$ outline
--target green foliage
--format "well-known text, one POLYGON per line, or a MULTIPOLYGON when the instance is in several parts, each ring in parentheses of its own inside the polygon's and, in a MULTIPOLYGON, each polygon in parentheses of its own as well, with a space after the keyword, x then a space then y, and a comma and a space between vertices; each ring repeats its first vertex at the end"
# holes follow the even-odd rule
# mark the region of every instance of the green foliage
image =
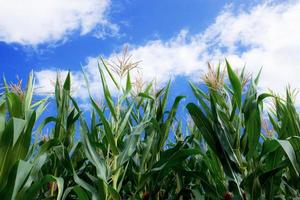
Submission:
MULTIPOLYGON (((9 85, 4 81, 4 91, 0 97, 0 198, 5 199, 83 199, 103 200, 136 199, 146 200, 156 199, 299 199, 300 179, 300 119, 293 101, 293 92, 287 88, 286 99, 267 93, 262 93, 257 89, 259 76, 253 78, 245 73, 245 69, 240 73, 235 72, 226 59, 226 69, 223 73, 219 65, 215 72, 209 64, 209 73, 204 78, 204 84, 197 86, 190 82, 191 89, 197 102, 187 104, 186 109, 191 119, 180 118, 177 113, 185 96, 177 96, 173 102, 169 99, 170 83, 158 90, 153 87, 152 83, 144 84, 139 89, 131 79, 130 70, 136 67, 136 63, 124 65, 112 67, 102 58, 98 66, 104 103, 99 104, 90 92, 91 117, 88 121, 71 95, 71 76, 69 72, 63 83, 57 78, 55 90, 56 115, 45 117, 39 124, 35 123, 47 105, 48 98, 32 103, 34 81, 31 73, 25 90, 21 90, 21 85, 9 85), (110 78, 117 91, 117 96, 113 96, 111 90, 108 86, 106 78, 110 78), (266 98, 274 101, 274 105, 270 110, 264 109, 266 98), (49 135, 43 136, 44 126, 52 124, 49 135), (80 134, 80 140, 74 140, 76 132, 80 134), (34 135, 36 142, 32 143, 34 135)), ((90 86, 86 77, 86 86, 90 86)))

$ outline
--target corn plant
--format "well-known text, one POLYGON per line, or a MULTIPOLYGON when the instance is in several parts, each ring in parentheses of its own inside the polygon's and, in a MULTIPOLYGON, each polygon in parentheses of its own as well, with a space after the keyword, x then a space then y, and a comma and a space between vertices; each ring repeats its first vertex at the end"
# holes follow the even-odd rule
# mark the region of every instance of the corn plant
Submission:
MULTIPOLYGON (((284 99, 273 93, 263 93, 258 87, 260 73, 256 76, 247 74, 245 68, 239 73, 234 71, 228 61, 223 71, 219 65, 215 70, 211 65, 200 86, 190 82, 191 90, 197 102, 191 102, 186 105, 186 110, 190 117, 178 116, 178 110, 182 105, 183 96, 178 96, 171 100, 170 93, 171 81, 157 90, 152 82, 146 83, 139 76, 137 80, 131 80, 131 71, 137 68, 138 62, 131 62, 126 50, 124 55, 112 63, 101 58, 98 66, 103 94, 103 104, 98 103, 90 90, 91 109, 89 113, 91 117, 87 119, 72 96, 71 87, 71 73, 67 74, 64 83, 57 77, 53 99, 57 108, 51 117, 47 115, 39 124, 35 124, 47 105, 48 98, 33 102, 34 81, 31 73, 25 90, 21 89, 22 84, 7 84, 4 79, 4 88, 0 96, 0 197, 4 199, 55 199, 60 200, 73 199, 92 200, 131 199, 149 200, 172 199, 296 199, 300 197, 300 167, 300 119, 295 104, 293 91, 288 88, 284 99), (274 105, 266 109, 266 100, 273 101, 274 105), (113 83, 116 92, 114 96, 108 82, 113 83), (50 133, 45 136, 45 126, 50 127, 50 133), (81 135, 79 139, 75 139, 76 133, 81 135)), ((86 76, 86 85, 89 90, 89 82, 86 76)))
POLYGON ((63 191, 65 196, 74 189, 76 191, 81 191, 74 182, 74 174, 77 174, 76 169, 81 166, 79 161, 82 160, 83 151, 79 143, 74 142, 74 137, 76 129, 75 125, 79 118, 81 113, 76 102, 71 98, 71 76, 69 72, 63 84, 62 84, 58 76, 55 87, 55 99, 57 114, 57 116, 51 116, 44 118, 38 129, 39 134, 48 123, 54 123, 51 133, 44 140, 39 143, 37 157, 47 156, 40 171, 40 177, 43 181, 33 185, 34 190, 31 194, 31 197, 34 193, 38 199, 45 198, 52 198, 57 197, 58 200, 63 197, 63 191))
MULTIPOLYGON (((76 177, 76 182, 90 193, 92 198, 96 200, 99 196, 103 199, 138 198, 142 198, 147 195, 152 198, 163 196, 162 185, 156 184, 158 179, 163 179, 172 172, 172 167, 185 158, 198 152, 192 149, 182 149, 185 144, 178 144, 174 148, 166 150, 166 142, 169 136, 171 126, 176 115, 176 111, 180 101, 183 97, 180 96, 176 98, 168 114, 165 108, 170 84, 153 95, 150 94, 151 88, 151 83, 146 87, 144 92, 140 92, 135 98, 132 94, 132 86, 129 70, 127 70, 126 77, 126 84, 124 88, 111 71, 103 59, 102 61, 103 67, 107 72, 121 95, 114 99, 111 94, 106 82, 103 69, 100 65, 98 67, 102 82, 103 91, 106 104, 102 107, 97 104, 91 95, 90 97, 91 103, 94 109, 92 113, 90 129, 84 119, 81 119, 81 133, 87 158, 96 169, 96 174, 83 174, 87 179, 76 177), (156 169, 162 167, 165 173, 157 172, 156 169), (96 181, 93 185, 88 183, 96 181)), ((118 77, 122 79, 123 74, 118 77)))
POLYGON ((45 108, 45 99, 32 104, 33 88, 34 83, 32 74, 30 74, 28 83, 24 92, 21 84, 16 84, 8 85, 4 79, 4 86, 5 92, 0 97, 0 196, 6 199, 12 199, 21 198, 22 194, 21 189, 26 190, 26 182, 27 182, 31 173, 34 173, 36 169, 33 163, 29 162, 32 151, 32 147, 31 143, 33 135, 33 129, 35 122, 45 108))
MULTIPOLYGON (((261 121, 262 115, 263 100, 267 97, 272 97, 272 95, 267 93, 258 94, 257 89, 258 77, 248 79, 245 74, 244 69, 239 75, 233 71, 229 63, 226 60, 228 78, 228 82, 224 81, 220 67, 215 71, 210 70, 209 74, 204 78, 209 89, 208 94, 191 84, 192 91, 200 104, 188 103, 187 108, 195 124, 203 137, 208 149, 206 153, 218 159, 214 165, 221 165, 226 177, 223 188, 227 188, 227 192, 213 197, 220 198, 248 199, 257 199, 262 198, 273 199, 276 193, 273 187, 277 187, 274 180, 279 173, 283 173, 288 167, 290 173, 298 177, 299 169, 295 149, 292 145, 291 138, 281 137, 266 138, 262 133, 261 121)), ((289 117, 290 114, 297 116, 288 94, 288 99, 287 103, 290 107, 283 118, 289 117)), ((214 176, 216 166, 211 166, 209 169, 211 177, 220 177, 219 173, 214 176)), ((276 99, 277 105, 275 111, 281 113, 281 108, 284 104, 280 103, 277 97, 276 99)), ((281 124, 270 117, 275 126, 281 124)), ((215 185, 221 181, 214 179, 215 185)), ((212 193, 204 191, 204 195, 212 193)), ((210 167, 207 163, 205 167, 210 167)), ((216 191, 223 191, 219 189, 216 191)))

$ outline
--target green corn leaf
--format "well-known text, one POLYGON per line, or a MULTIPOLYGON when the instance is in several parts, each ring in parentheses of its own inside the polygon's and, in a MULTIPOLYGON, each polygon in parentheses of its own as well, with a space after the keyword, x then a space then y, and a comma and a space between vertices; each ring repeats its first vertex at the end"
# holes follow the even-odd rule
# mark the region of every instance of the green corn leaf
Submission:
POLYGON ((74 174, 74 179, 75 183, 76 183, 86 190, 87 191, 92 195, 92 200, 98 200, 100 196, 101 199, 106 199, 106 194, 102 193, 103 194, 99 194, 95 188, 91 185, 89 184, 78 176, 74 170, 73 176, 74 174))
POLYGON ((0 103, 0 141, 1 141, 3 130, 4 132, 5 127, 6 115, 6 111, 5 102, 1 102, 3 103, 0 103))
POLYGON ((40 171, 42 167, 43 167, 46 162, 48 158, 48 154, 46 153, 42 153, 44 154, 38 154, 38 155, 32 163, 32 168, 30 172, 29 176, 26 181, 24 185, 22 186, 22 190, 18 193, 18 197, 24 197, 27 191, 27 190, 31 188, 32 184, 36 179, 36 178, 41 171, 40 171))
POLYGON ((159 106, 157 110, 157 119, 158 121, 164 118, 163 117, 163 116, 166 104, 167 104, 168 96, 170 88, 170 80, 165 88, 164 88, 159 92, 158 92, 157 96, 160 92, 165 91, 161 101, 160 102, 159 106))
POLYGON ((67 188, 64 193, 62 197, 62 200, 64 200, 68 199, 68 196, 72 191, 77 195, 78 199, 79 200, 89 200, 89 196, 87 194, 81 187, 77 185, 77 186, 67 188))
POLYGON ((131 78, 130 79, 130 74, 128 71, 127 76, 126 83, 126 87, 125 94, 127 94, 131 91, 132 87, 131 78))
POLYGON ((119 127, 118 132, 118 136, 120 136, 120 135, 123 131, 128 123, 131 113, 133 109, 133 103, 127 111, 124 117, 123 118, 123 119, 119 127))
POLYGON ((146 93, 145 93, 142 92, 137 95, 140 97, 141 97, 149 99, 153 101, 155 100, 153 97, 146 93))
POLYGON ((26 121, 22 119, 17 118, 13 118, 13 143, 12 145, 14 146, 19 138, 24 129, 25 125, 26 125, 26 121))
POLYGON ((228 61, 226 59, 226 63, 228 75, 232 88, 234 92, 234 97, 238 107, 239 108, 241 107, 242 95, 242 87, 239 79, 235 72, 232 69, 228 61))
POLYGON ((259 71, 259 72, 254 80, 254 83, 257 85, 259 81, 260 75, 261 77, 262 68, 262 66, 259 71))
POLYGON ((7 103, 9 112, 12 117, 22 118, 23 116, 23 112, 21 98, 20 100, 19 96, 14 93, 8 93, 6 94, 7 98, 7 103))
POLYGON ((115 120, 117 120, 116 112, 115 109, 113 101, 108 87, 107 84, 103 71, 100 66, 99 64, 98 67, 100 74, 101 78, 102 86, 104 92, 104 96, 107 104, 109 108, 111 113, 115 120))
POLYGON ((118 192, 114 189, 108 185, 108 191, 110 195, 110 197, 114 200, 121 200, 121 198, 118 192))
POLYGON ((134 152, 136 148, 136 146, 138 139, 144 128, 144 125, 142 124, 134 128, 132 132, 126 141, 126 145, 124 149, 120 154, 117 159, 117 164, 118 168, 123 166, 124 163, 128 161, 128 160, 132 155, 134 152))
POLYGON ((293 169, 297 176, 299 176, 299 168, 295 152, 293 147, 289 141, 287 140, 277 140, 276 138, 275 142, 276 140, 281 147, 285 153, 291 164, 293 169))
POLYGON ((80 120, 81 128, 82 141, 85 148, 85 154, 87 157, 93 164, 96 168, 97 170, 97 176, 105 182, 107 181, 107 170, 106 165, 104 159, 100 157, 91 143, 90 140, 88 133, 88 129, 85 121, 81 118, 80 120))
POLYGON ((205 100, 209 99, 205 93, 199 89, 192 83, 190 83, 190 87, 192 88, 192 91, 194 95, 197 99, 199 103, 200 103, 202 107, 205 110, 206 114, 210 117, 208 118, 212 118, 209 106, 207 104, 205 101, 205 100))
POLYGON ((26 180, 29 175, 30 171, 32 168, 32 164, 29 163, 22 160, 19 160, 11 171, 10 174, 7 185, 6 191, 4 191, 0 192, 0 193, 5 192, 5 194, 1 194, 6 196, 5 199, 16 199, 16 197, 19 191, 21 190, 22 186, 26 180))
POLYGON ((14 152, 13 150, 14 156, 18 159, 25 159, 29 151, 31 141, 32 137, 32 131, 35 123, 36 117, 36 113, 35 111, 32 111, 28 112, 30 117, 27 118, 29 118, 27 121, 26 128, 25 128, 23 133, 18 139, 14 147, 14 152))
POLYGON ((80 188, 82 187, 76 186, 75 186, 73 190, 74 190, 74 191, 77 195, 79 199, 80 200, 89 200, 88 196, 84 191, 84 190, 80 188))
POLYGON ((195 124, 204 136, 205 140, 212 150, 216 153, 218 152, 216 144, 217 139, 218 140, 212 133, 213 133, 213 129, 210 122, 204 114, 198 107, 198 106, 193 103, 189 103, 186 107, 187 107, 188 111, 192 118, 195 124))
POLYGON ((176 114, 180 101, 186 97, 184 96, 177 96, 171 108, 170 112, 166 121, 163 125, 162 136, 162 138, 160 142, 160 148, 162 148, 164 146, 165 142, 167 139, 169 134, 170 128, 176 115, 176 114))
POLYGON ((105 62, 105 61, 101 56, 100 59, 103 65, 108 73, 110 77, 119 91, 120 87, 118 83, 115 78, 111 72, 111 70, 110 70, 105 62))
POLYGON ((41 133, 43 129, 48 123, 53 122, 57 122, 58 124, 58 121, 56 117, 54 117, 50 116, 50 117, 45 118, 39 126, 37 130, 37 133, 41 133))
POLYGON ((71 90, 71 76, 69 71, 68 73, 63 86, 64 90, 69 91, 71 90))
POLYGON ((261 121, 259 109, 257 104, 256 107, 252 110, 249 118, 246 122, 246 128, 248 139, 249 145, 249 149, 248 156, 251 158, 256 150, 257 145, 259 141, 260 134, 261 128, 261 121))
POLYGON ((31 186, 31 187, 27 192, 24 199, 31 199, 36 196, 37 193, 43 188, 45 184, 49 183, 53 183, 55 182, 57 184, 58 192, 56 200, 60 200, 62 198, 64 186, 64 182, 63 178, 59 177, 57 177, 50 175, 46 175, 38 182, 37 182, 31 186))
POLYGON ((37 102, 37 104, 31 106, 31 109, 34 109, 35 106, 37 106, 37 108, 35 108, 36 114, 36 119, 40 119, 39 118, 46 108, 47 106, 48 97, 42 100, 37 102))
POLYGON ((93 106, 100 118, 104 126, 106 136, 109 143, 111 147, 112 151, 115 155, 118 155, 118 149, 115 142, 114 136, 112 132, 112 130, 104 114, 94 100, 91 97, 91 101, 93 106))
POLYGON ((274 95, 268 93, 264 93, 259 95, 257 101, 259 105, 265 98, 270 97, 274 97, 274 95))
POLYGON ((30 109, 32 100, 33 92, 33 83, 34 85, 33 78, 33 72, 31 72, 28 79, 27 84, 25 95, 25 101, 23 105, 24 105, 24 110, 23 108, 24 112, 25 112, 25 111, 30 109))

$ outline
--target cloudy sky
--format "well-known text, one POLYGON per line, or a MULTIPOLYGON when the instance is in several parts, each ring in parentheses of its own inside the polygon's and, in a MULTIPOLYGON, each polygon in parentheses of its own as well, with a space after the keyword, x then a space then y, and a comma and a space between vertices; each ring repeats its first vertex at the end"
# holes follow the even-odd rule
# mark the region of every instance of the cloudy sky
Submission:
POLYGON ((73 77, 73 95, 84 102, 88 98, 80 67, 84 69, 90 81, 91 89, 95 95, 101 97, 101 91, 99 87, 99 75, 97 71, 97 61, 100 56, 113 60, 127 44, 133 60, 141 61, 139 70, 145 80, 156 80, 158 84, 163 84, 171 78, 178 94, 186 91, 187 80, 199 81, 201 76, 206 71, 208 61, 215 64, 227 58, 234 68, 240 68, 246 65, 249 72, 256 73, 262 66, 261 88, 282 91, 288 83, 295 88, 300 87, 300 0, 273 1, 239 0, 234 1, 218 0, 70 0, 0 0, 0 74, 4 74, 9 81, 15 81, 17 76, 25 80, 30 71, 34 70, 36 81, 36 93, 40 95, 51 93, 53 89, 53 83, 58 70, 63 76, 70 69, 73 77))

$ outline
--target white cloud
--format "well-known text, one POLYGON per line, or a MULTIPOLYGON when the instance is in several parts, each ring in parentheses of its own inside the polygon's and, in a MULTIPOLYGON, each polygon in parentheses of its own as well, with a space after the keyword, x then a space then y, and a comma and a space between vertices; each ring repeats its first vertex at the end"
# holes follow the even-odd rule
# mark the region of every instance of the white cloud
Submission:
MULTIPOLYGON (((58 76, 60 82, 63 83, 69 71, 65 70, 50 69, 46 70, 35 72, 36 83, 35 92, 36 94, 47 95, 53 95, 54 93, 55 83, 58 76)), ((93 96, 99 100, 103 94, 101 84, 100 74, 98 68, 98 59, 94 58, 87 58, 87 64, 83 68, 86 76, 89 81, 89 88, 93 96)), ((87 88, 85 79, 83 75, 82 71, 71 71, 71 82, 72 86, 71 91, 73 97, 80 99, 84 101, 89 97, 88 89, 87 88)), ((111 86, 114 84, 108 77, 107 79, 108 85, 111 86)), ((111 87, 112 93, 116 93, 116 87, 111 87)), ((105 73, 106 77, 109 75, 105 73)))
POLYGON ((226 12, 219 16, 214 24, 207 30, 203 36, 203 40, 211 42, 213 50, 210 54, 212 58, 219 57, 220 53, 218 49, 225 48, 229 49, 223 52, 235 66, 242 66, 245 62, 248 67, 247 69, 253 72, 257 72, 262 65, 263 67, 263 73, 261 79, 261 86, 283 92, 285 87, 289 84, 294 87, 300 87, 300 80, 297 76, 300 72, 299 54, 300 50, 300 27, 298 26, 300 19, 300 1, 294 1, 289 3, 275 4, 265 4, 257 6, 249 12, 242 12, 235 16, 230 12, 226 12), (244 50, 240 51, 241 46, 244 50))
MULTIPOLYGON (((141 60, 141 70, 145 79, 150 80, 155 79, 160 83, 166 82, 169 78, 181 75, 194 78, 199 78, 202 72, 206 70, 206 61, 212 61, 217 62, 227 57, 234 67, 241 67, 247 64, 247 70, 256 73, 263 65, 263 71, 261 79, 261 86, 266 89, 267 88, 282 92, 288 83, 294 87, 300 87, 300 80, 298 77, 300 73, 300 29, 299 25, 300 19, 300 1, 289 1, 289 2, 276 4, 271 2, 258 5, 248 10, 242 10, 237 13, 233 13, 230 8, 226 8, 216 19, 214 23, 205 30, 199 34, 191 35, 186 30, 182 30, 177 36, 167 41, 155 40, 140 46, 129 45, 131 54, 135 60, 141 60)), ((99 81, 96 62, 97 58, 89 58, 86 67, 85 67, 91 81, 93 91, 99 91, 99 81)), ((86 90, 81 84, 75 84, 74 87, 78 87, 74 94, 83 99, 87 97, 86 90)), ((74 72, 76 82, 83 83, 78 72, 74 72)), ((42 71, 37 74, 38 85, 42 86, 41 78, 42 71)))
POLYGON ((114 32, 118 29, 115 24, 113 24, 107 20, 106 15, 110 5, 110 0, 20 0, 0 0, 0 41, 3 41, 7 43, 18 43, 24 45, 29 45, 33 46, 44 43, 55 42, 65 40, 69 35, 75 31, 78 31, 82 35, 86 34, 96 29, 104 30, 103 27, 114 32))

